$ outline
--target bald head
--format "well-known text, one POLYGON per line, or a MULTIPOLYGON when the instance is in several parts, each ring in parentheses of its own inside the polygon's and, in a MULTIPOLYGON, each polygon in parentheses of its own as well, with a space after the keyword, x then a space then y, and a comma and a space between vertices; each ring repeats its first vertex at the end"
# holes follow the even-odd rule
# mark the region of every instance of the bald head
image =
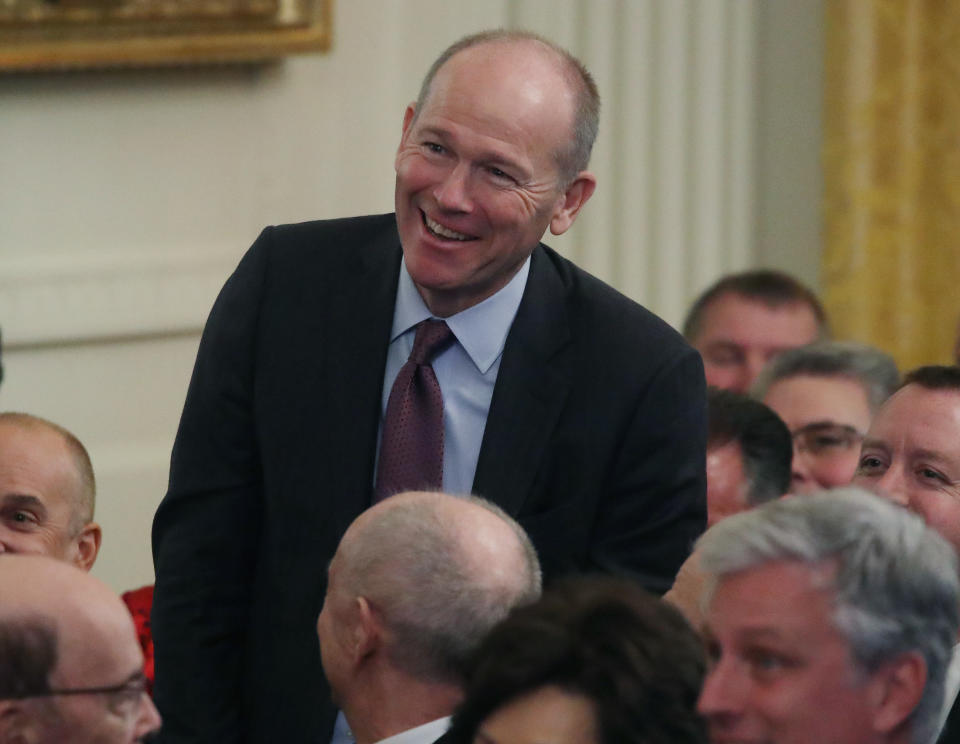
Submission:
MULTIPOLYGON (((439 71, 454 56, 481 46, 489 46, 495 55, 498 51, 497 46, 526 47, 531 53, 544 59, 556 70, 558 83, 565 85, 572 102, 572 115, 570 135, 566 146, 557 151, 556 158, 563 183, 571 182, 579 172, 587 168, 598 130, 600 101, 597 87, 591 75, 582 62, 565 49, 545 38, 527 31, 498 29, 473 34, 462 38, 443 51, 430 67, 421 85, 416 105, 416 112, 422 111, 432 91, 433 82, 439 71)), ((489 63, 489 59, 480 56, 481 63, 489 63)))
POLYGON ((84 447, 75 436, 62 427, 38 417, 21 413, 0 413, 0 553, 43 554, 73 563, 86 571, 93 565, 100 543, 100 528, 93 523, 95 484, 90 459, 84 447))
POLYGON ((142 655, 131 616, 120 598, 102 582, 70 564, 43 556, 7 555, 0 558, 0 712, 16 710, 19 716, 0 716, 0 741, 15 740, 17 735, 26 736, 25 740, 44 742, 87 741, 93 732, 104 742, 133 742, 157 727, 160 719, 144 691, 142 655), (94 695, 62 693, 93 688, 117 688, 115 692, 94 695))
POLYGON ((360 515, 345 533, 331 565, 331 582, 337 591, 366 598, 383 613, 384 622, 393 636, 390 653, 395 664, 415 676, 459 681, 462 663, 486 633, 515 606, 535 600, 540 592, 540 569, 533 546, 520 526, 495 505, 475 497, 458 497, 439 493, 411 492, 389 498, 360 515))

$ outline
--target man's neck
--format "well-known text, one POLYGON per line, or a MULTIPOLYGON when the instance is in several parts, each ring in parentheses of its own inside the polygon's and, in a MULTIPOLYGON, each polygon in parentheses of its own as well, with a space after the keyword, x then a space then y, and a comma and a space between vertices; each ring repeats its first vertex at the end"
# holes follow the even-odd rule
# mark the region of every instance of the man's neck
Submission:
POLYGON ((381 679, 370 684, 357 685, 357 693, 343 702, 343 712, 357 744, 373 744, 394 735, 432 721, 449 716, 462 699, 462 692, 459 686, 451 684, 426 682, 401 674, 390 674, 388 679, 381 679))

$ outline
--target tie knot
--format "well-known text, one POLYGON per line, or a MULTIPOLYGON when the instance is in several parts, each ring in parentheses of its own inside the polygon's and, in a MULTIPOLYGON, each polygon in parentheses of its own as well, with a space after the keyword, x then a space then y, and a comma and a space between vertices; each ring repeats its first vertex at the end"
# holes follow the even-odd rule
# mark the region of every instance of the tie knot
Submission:
POLYGON ((444 320, 431 319, 422 322, 418 325, 413 347, 409 360, 418 365, 430 363, 434 356, 450 343, 455 338, 444 320))

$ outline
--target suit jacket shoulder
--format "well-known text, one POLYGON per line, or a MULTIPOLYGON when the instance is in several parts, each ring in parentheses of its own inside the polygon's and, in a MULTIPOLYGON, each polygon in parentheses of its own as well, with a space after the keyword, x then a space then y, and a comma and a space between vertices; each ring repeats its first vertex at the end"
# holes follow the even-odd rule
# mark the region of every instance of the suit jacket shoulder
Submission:
POLYGON ((705 384, 699 355, 669 326, 644 308, 543 246, 534 251, 526 290, 506 343, 488 418, 474 486, 476 491, 493 499, 518 517, 533 538, 547 574, 590 569, 629 574, 654 591, 665 592, 705 523, 705 384))

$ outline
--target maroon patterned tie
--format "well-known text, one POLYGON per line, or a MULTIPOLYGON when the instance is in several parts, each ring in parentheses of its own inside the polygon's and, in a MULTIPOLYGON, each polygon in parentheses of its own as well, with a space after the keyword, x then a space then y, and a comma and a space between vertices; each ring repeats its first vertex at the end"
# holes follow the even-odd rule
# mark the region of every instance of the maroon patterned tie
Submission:
POLYGON ((410 356, 399 372, 391 390, 384 418, 374 501, 378 501, 402 491, 414 489, 438 489, 442 487, 443 465, 443 404, 440 386, 430 363, 434 357, 455 339, 445 321, 432 319, 419 323, 410 356))

